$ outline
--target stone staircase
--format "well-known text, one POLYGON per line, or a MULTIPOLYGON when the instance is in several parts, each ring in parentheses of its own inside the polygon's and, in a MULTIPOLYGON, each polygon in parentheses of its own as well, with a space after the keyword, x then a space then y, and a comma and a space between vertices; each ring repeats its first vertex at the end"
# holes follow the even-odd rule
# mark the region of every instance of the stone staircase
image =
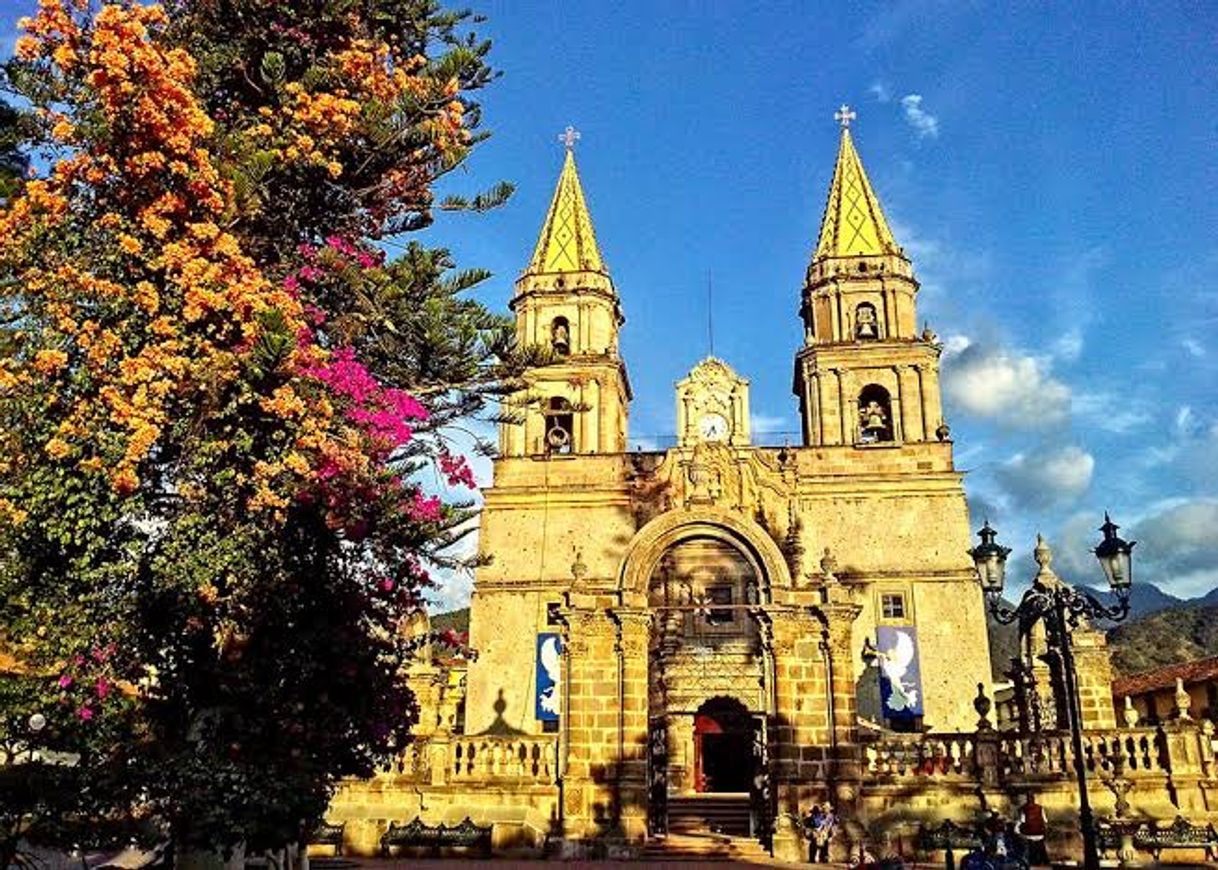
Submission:
POLYGON ((701 863, 728 861, 752 864, 769 864, 773 861, 760 843, 750 838, 731 837, 707 832, 687 832, 649 838, 639 858, 646 862, 684 862, 701 863))
POLYGON ((668 830, 674 833, 713 833, 746 838, 750 836, 750 798, 748 794, 713 793, 693 795, 670 796, 668 800, 668 830))

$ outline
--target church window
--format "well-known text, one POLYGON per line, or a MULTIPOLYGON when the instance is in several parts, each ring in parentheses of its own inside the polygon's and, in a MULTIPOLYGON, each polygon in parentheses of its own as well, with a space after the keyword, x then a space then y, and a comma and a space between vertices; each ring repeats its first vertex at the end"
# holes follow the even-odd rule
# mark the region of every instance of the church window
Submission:
POLYGON ((564 317, 555 317, 551 324, 551 343, 553 351, 560 356, 567 356, 570 352, 570 328, 568 319, 564 317))
POLYGON ((565 397, 552 397, 548 402, 544 412, 546 423, 545 443, 547 452, 551 453, 568 454, 573 451, 573 432, 574 410, 571 404, 565 397))
POLYGON ((897 593, 886 593, 881 595, 881 617, 886 620, 902 620, 906 618, 905 600, 904 595, 897 593))
POLYGON ((893 434, 890 396, 887 390, 876 384, 870 384, 860 392, 858 400, 859 430, 859 441, 863 444, 893 441, 893 434))
POLYGON ((855 308, 855 338, 862 340, 873 340, 879 338, 879 326, 875 306, 868 302, 862 302, 855 308))
POLYGON ((707 589, 707 601, 712 606, 707 615, 706 619, 708 624, 715 625, 730 624, 733 620, 733 611, 729 608, 733 601, 733 591, 731 586, 720 586, 707 589), (712 605, 727 605, 728 607, 716 607, 712 605))

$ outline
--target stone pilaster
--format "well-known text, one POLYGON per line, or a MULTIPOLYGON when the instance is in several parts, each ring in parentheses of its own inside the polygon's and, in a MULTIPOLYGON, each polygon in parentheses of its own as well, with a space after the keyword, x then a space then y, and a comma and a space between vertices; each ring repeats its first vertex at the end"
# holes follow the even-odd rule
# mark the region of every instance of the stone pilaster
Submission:
POLYGON ((576 840, 589 838, 605 832, 614 822, 616 800, 613 791, 619 747, 619 660, 617 652, 617 629, 605 610, 572 609, 563 613, 567 628, 566 652, 567 674, 563 727, 566 732, 566 754, 563 782, 563 818, 565 835, 576 840))
POLYGON ((1117 726, 1111 688, 1113 677, 1110 655, 1103 633, 1093 628, 1078 628, 1072 636, 1073 648, 1083 729, 1111 729, 1117 726))
POLYGON ((618 610, 613 613, 618 629, 618 650, 620 658, 620 701, 621 749, 618 763, 619 801, 619 819, 623 833, 629 840, 636 841, 645 838, 647 826, 647 765, 649 686, 648 681, 648 645, 651 616, 645 611, 618 610))

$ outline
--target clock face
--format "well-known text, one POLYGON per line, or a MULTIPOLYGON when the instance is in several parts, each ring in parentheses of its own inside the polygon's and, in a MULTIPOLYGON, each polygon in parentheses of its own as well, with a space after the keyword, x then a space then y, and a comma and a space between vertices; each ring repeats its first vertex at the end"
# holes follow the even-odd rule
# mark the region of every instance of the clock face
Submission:
POLYGON ((729 425, 725 417, 716 413, 709 413, 701 417, 699 424, 699 432, 704 439, 710 441, 717 441, 725 439, 728 435, 729 425))

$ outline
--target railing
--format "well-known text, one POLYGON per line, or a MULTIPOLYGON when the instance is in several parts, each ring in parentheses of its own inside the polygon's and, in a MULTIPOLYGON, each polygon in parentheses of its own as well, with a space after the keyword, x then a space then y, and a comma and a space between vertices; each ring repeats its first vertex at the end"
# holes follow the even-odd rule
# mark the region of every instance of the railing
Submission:
POLYGON ((448 745, 449 769, 453 781, 469 782, 496 779, 530 780, 540 783, 552 783, 556 781, 556 753, 557 739, 553 737, 508 737, 474 736, 470 737, 453 737, 448 745))
POLYGON ((929 734, 903 738, 888 736, 864 748, 868 773, 881 776, 953 776, 974 777, 975 770, 974 735, 929 734))
POLYGON ((436 735, 413 741, 384 773, 435 786, 458 782, 463 784, 508 780, 518 783, 552 784, 556 782, 557 736, 436 735))
MULTIPOLYGON (((990 731, 977 734, 946 734, 902 735, 886 733, 863 747, 866 773, 878 778, 923 777, 959 777, 989 781, 1026 778, 1068 778, 1074 775, 1074 756, 1069 734, 1064 732, 1044 732, 1022 736, 990 731)), ((1084 764, 1092 774, 1104 776, 1120 772, 1125 776, 1164 775, 1173 770, 1171 744, 1161 730, 1149 727, 1086 731, 1082 740, 1084 764)), ((1177 769, 1185 765, 1197 766, 1197 761, 1181 757, 1175 760, 1177 769)), ((1203 753, 1202 761, 1209 762, 1213 753, 1203 753)))
MULTIPOLYGON (((1088 771, 1111 773, 1120 766, 1126 774, 1149 773, 1166 773, 1170 768, 1166 746, 1160 732, 1153 728, 1127 728, 1086 732, 1082 738, 1083 758, 1088 771)), ((1037 735, 1002 738, 999 755, 1004 776, 1068 775, 1073 773, 1074 755, 1069 736, 1066 732, 1045 732, 1037 735)))

